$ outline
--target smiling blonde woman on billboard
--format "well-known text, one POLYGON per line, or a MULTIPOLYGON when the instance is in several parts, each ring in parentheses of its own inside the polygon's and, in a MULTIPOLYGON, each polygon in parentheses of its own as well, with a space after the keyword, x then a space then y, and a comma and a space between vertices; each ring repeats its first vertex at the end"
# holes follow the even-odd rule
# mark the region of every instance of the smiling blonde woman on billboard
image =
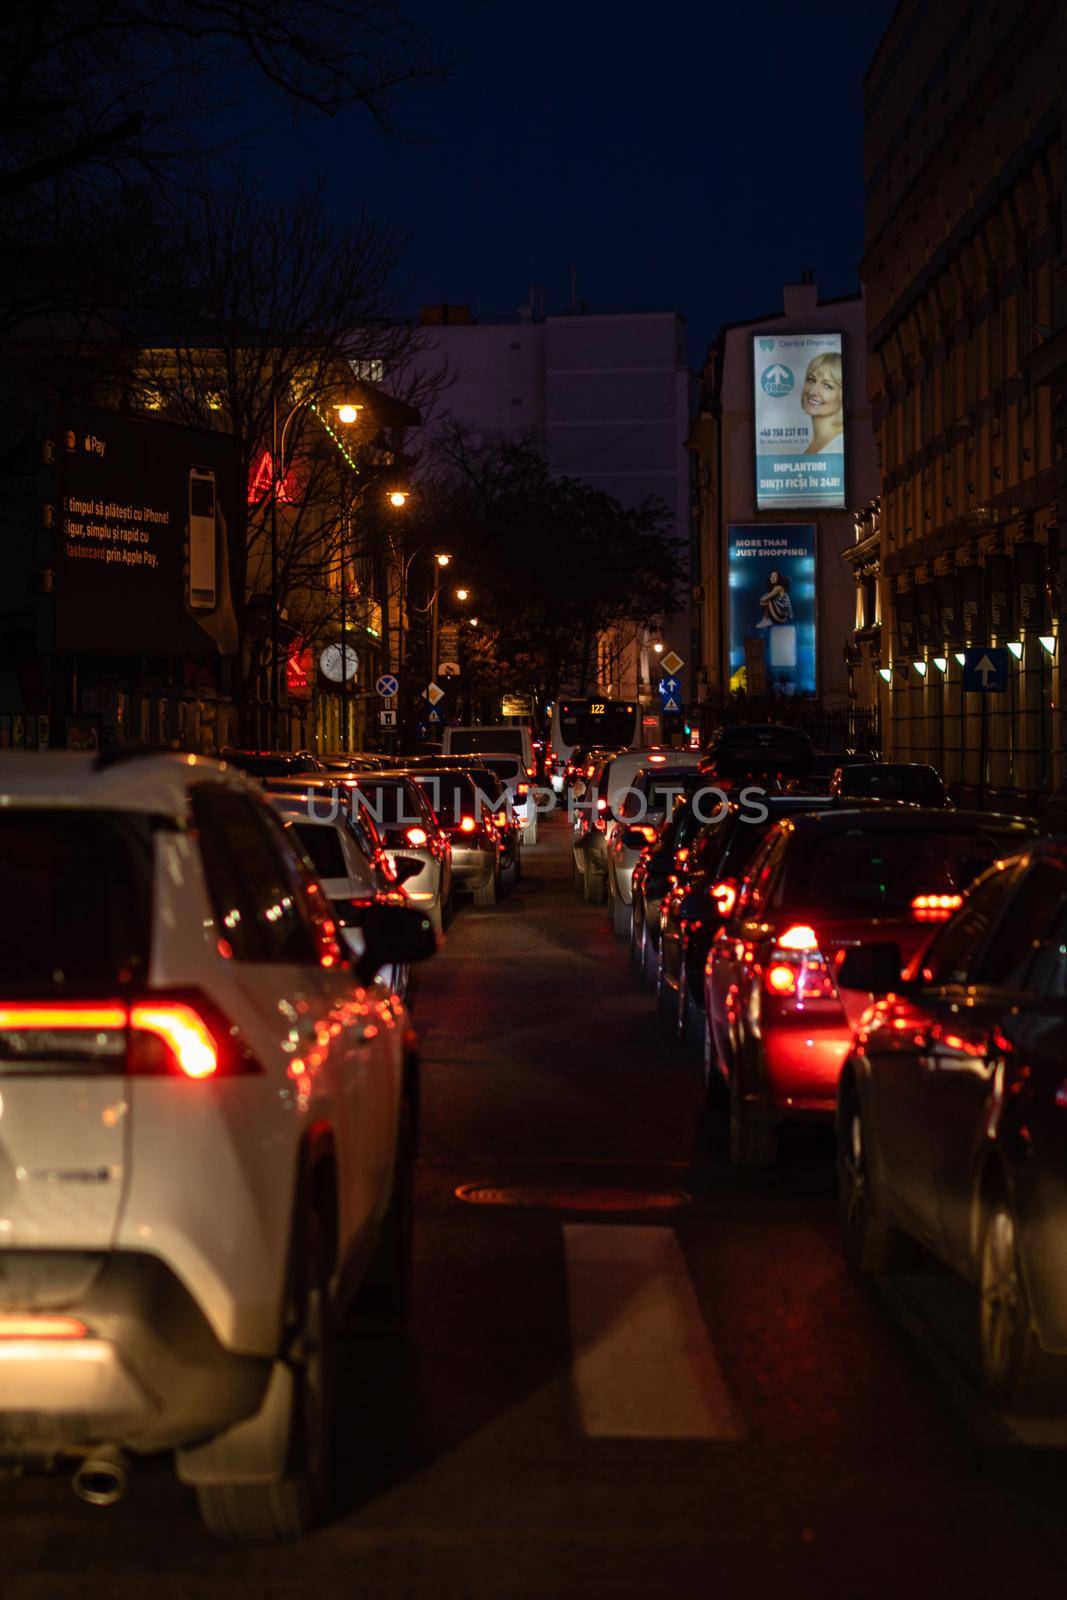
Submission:
POLYGON ((812 438, 804 454, 810 456, 841 452, 844 447, 843 369, 841 354, 834 352, 824 352, 814 357, 808 365, 802 389, 801 404, 812 425, 812 438))

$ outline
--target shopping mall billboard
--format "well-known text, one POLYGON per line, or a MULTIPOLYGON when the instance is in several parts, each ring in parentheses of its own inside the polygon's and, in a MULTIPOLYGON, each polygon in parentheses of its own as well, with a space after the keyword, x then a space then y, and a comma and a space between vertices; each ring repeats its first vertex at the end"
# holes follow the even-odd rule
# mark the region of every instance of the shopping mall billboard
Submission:
POLYGON ((753 348, 756 505, 758 510, 846 507, 846 421, 842 335, 836 332, 753 336, 753 348))
POLYGON ((816 527, 811 524, 729 524, 727 530, 727 564, 729 603, 729 678, 731 690, 746 690, 750 694, 769 692, 791 696, 816 693, 816 527))
POLYGON ((209 655, 236 651, 237 631, 233 600, 234 553, 232 546, 239 478, 236 445, 231 435, 103 410, 73 406, 65 413, 54 440, 56 647, 61 652, 118 655, 209 655))

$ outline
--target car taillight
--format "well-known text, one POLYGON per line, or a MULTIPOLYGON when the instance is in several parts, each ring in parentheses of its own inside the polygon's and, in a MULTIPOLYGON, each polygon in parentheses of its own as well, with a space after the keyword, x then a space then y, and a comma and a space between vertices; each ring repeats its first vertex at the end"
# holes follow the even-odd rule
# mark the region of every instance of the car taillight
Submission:
POLYGON ((828 964, 819 950, 816 931, 806 924, 794 924, 778 936, 763 973, 764 986, 770 994, 783 998, 795 998, 799 1006, 811 1000, 836 1000, 838 996, 828 964))
POLYGON ((530 785, 524 782, 519 782, 516 789, 517 797, 521 799, 526 797, 529 793, 530 785))
POLYGON ((939 894, 921 894, 914 897, 911 902, 911 910, 917 920, 923 921, 946 920, 963 905, 963 896, 957 893, 941 893, 939 894))
POLYGON ((429 843, 427 832, 422 828, 417 826, 412 826, 407 829, 405 833, 405 838, 408 844, 414 848, 421 848, 429 843))
POLYGON ((475 819, 471 816, 463 816, 460 821, 459 828, 462 833, 469 834, 475 831, 477 825, 475 819))
POLYGON ((0 1314, 0 1339, 79 1339, 87 1336, 88 1330, 85 1324, 75 1317, 60 1315, 21 1313, 17 1314, 0 1314))
POLYGON ((684 865, 688 859, 690 853, 688 847, 682 847, 675 852, 674 861, 675 865, 684 865))
POLYGON ((711 897, 715 900, 717 911, 724 920, 731 915, 737 900, 737 884, 727 880, 713 884, 711 891, 711 897))
POLYGON ((199 995, 191 994, 147 996, 134 1002, 0 1004, 0 1075, 12 1073, 128 1074, 139 1076, 175 1075, 193 1079, 258 1072, 261 1068, 251 1055, 237 1044, 233 1030, 212 1004, 199 995))
POLYGON ((642 825, 633 828, 633 831, 638 833, 649 843, 653 843, 657 837, 657 830, 652 825, 642 825))

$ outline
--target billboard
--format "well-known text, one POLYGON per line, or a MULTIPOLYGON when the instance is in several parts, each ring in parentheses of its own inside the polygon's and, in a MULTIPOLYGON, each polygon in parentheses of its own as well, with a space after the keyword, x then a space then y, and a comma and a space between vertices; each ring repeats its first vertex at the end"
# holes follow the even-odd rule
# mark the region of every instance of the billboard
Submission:
POLYGON ((730 524, 727 528, 727 573, 729 604, 729 689, 795 695, 810 695, 816 693, 816 527, 811 524, 730 524))
POLYGON ((211 655, 236 651, 237 631, 232 582, 236 552, 230 547, 238 489, 238 460, 235 440, 230 435, 98 409, 71 407, 65 412, 54 443, 56 485, 54 576, 56 603, 56 648, 62 652, 116 655, 211 655))
POLYGON ((838 333, 759 335, 753 336, 754 418, 757 510, 846 507, 846 422, 842 336, 838 333))

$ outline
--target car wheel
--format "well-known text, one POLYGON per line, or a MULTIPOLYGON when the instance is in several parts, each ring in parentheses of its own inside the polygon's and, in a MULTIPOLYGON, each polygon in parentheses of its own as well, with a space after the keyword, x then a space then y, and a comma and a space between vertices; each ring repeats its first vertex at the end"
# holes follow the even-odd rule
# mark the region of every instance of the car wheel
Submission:
POLYGON ((1042 1351, 1033 1328, 1033 1312, 1019 1258, 1017 1230, 1012 1211, 1004 1195, 998 1195, 988 1204, 981 1244, 979 1279, 979 1335, 983 1384, 990 1396, 1010 1410, 1022 1413, 1061 1414, 1067 1407, 1067 1361, 1042 1351))
POLYGON ((406 1326, 410 1314, 414 1255, 415 1180, 418 1131, 417 1103, 413 1094, 407 1091, 403 1096, 398 1133, 394 1182, 388 1210, 382 1222, 373 1259, 344 1326, 345 1333, 400 1331, 406 1326))
POLYGON ((475 888, 473 895, 475 905, 481 907, 492 907, 498 902, 501 876, 499 864, 495 864, 490 880, 485 884, 475 888))
POLYGON ((750 1115, 737 1093, 733 1093, 730 1100, 729 1141, 729 1156, 732 1165, 740 1167, 769 1168, 776 1164, 779 1150, 779 1128, 777 1123, 750 1115))
POLYGON ((658 971, 658 952, 652 940, 646 920, 644 927, 644 932, 642 948, 642 974, 647 983, 656 984, 658 971))
POLYGON ((275 1482, 197 1485, 198 1506, 204 1525, 216 1536, 239 1542, 269 1542, 297 1538, 307 1533, 328 1513, 331 1487, 332 1421, 334 1413, 334 1334, 330 1287, 330 1269, 322 1226, 313 1216, 306 1224, 303 1277, 297 1313, 285 1362, 293 1370, 293 1380, 284 1391, 288 1396, 288 1460, 284 1476, 275 1482))
POLYGON ((870 1182, 866 1134, 857 1093, 853 1089, 843 1098, 839 1120, 837 1147, 838 1196, 842 1243, 847 1265, 855 1273, 889 1273, 902 1270, 915 1260, 919 1249, 909 1236, 876 1216, 870 1182))
POLYGON ((519 882, 522 875, 521 854, 517 851, 513 860, 508 866, 502 869, 501 876, 502 883, 507 886, 513 886, 519 882))
POLYGON ((606 894, 606 876, 603 872, 595 870, 588 864, 583 875, 583 895, 586 902, 592 904, 603 904, 606 894))
POLYGON ((644 919, 638 919, 636 912, 636 901, 630 905, 629 945, 629 953, 631 962, 639 968, 643 966, 644 944, 644 919))
MULTIPOLYGON (((625 903, 617 894, 612 897, 612 922, 614 934, 625 939, 630 935, 632 923, 632 907, 625 903)), ((631 955, 633 955, 633 950, 631 946, 631 955)))
POLYGON ((676 1022, 676 1036, 680 1046, 700 1049, 703 1037, 703 1010, 697 1006, 690 993, 688 971, 683 950, 681 961, 677 999, 676 1022))

